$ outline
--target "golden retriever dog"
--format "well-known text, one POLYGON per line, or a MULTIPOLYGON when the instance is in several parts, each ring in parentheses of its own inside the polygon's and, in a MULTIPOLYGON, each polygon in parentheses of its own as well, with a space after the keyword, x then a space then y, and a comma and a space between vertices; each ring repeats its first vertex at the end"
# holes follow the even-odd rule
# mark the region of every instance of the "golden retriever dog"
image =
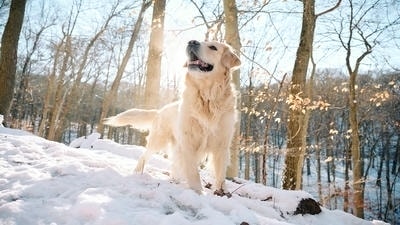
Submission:
POLYGON ((172 148, 172 167, 171 176, 181 175, 191 189, 201 193, 202 187, 199 172, 199 166, 206 157, 210 159, 215 179, 214 188, 216 189, 215 194, 224 194, 226 169, 230 160, 230 146, 234 131, 234 127, 237 120, 236 101, 236 94, 231 82, 231 72, 240 66, 240 60, 229 45, 218 42, 201 42, 193 40, 188 42, 186 50, 187 56, 187 71, 184 82, 184 88, 179 101, 171 103, 158 110, 131 109, 106 119, 104 124, 112 126, 123 126, 130 125, 135 128, 150 131, 147 140, 146 150, 140 158, 136 167, 135 172, 143 172, 145 164, 153 153, 172 148))

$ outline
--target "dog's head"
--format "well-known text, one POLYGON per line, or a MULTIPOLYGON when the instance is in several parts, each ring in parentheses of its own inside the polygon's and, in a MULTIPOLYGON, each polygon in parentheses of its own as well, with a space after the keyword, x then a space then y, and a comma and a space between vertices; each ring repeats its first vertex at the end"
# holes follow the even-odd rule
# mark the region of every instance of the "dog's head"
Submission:
POLYGON ((193 40, 189 41, 186 50, 188 60, 186 64, 188 68, 188 72, 193 75, 202 77, 211 74, 222 74, 220 73, 226 74, 226 72, 235 69, 239 67, 241 62, 238 56, 234 53, 232 49, 229 45, 218 42, 201 42, 193 40))

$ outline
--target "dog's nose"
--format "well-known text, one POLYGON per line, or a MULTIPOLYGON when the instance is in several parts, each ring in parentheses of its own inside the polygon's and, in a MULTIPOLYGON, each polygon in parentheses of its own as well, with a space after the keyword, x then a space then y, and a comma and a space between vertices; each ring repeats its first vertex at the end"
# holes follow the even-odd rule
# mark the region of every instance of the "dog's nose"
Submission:
POLYGON ((200 45, 200 42, 199 42, 195 40, 192 40, 188 42, 189 47, 190 46, 193 46, 200 45))

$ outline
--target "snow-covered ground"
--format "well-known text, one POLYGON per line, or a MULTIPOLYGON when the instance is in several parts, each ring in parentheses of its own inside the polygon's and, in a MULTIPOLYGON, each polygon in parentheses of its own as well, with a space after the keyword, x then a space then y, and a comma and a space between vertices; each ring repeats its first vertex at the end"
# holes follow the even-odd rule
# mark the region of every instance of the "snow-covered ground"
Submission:
MULTIPOLYGON (((206 189, 203 195, 199 195, 181 184, 171 183, 168 176, 169 160, 155 154, 145 169, 145 174, 134 174, 133 169, 144 147, 121 145, 110 140, 98 139, 98 134, 93 134, 87 138, 80 138, 71 143, 71 147, 56 142, 52 142, 22 131, 0 127, 0 225, 9 225, 75 224, 134 225, 153 225, 216 224, 220 225, 243 224, 258 225, 256 224, 281 225, 295 224, 334 225, 352 224, 356 225, 385 224, 379 221, 370 221, 362 220, 338 210, 333 211, 323 208, 319 215, 293 215, 299 199, 312 197, 308 193, 300 191, 286 191, 244 181, 240 184, 227 181, 229 190, 233 193, 231 198, 214 196, 211 190, 206 189)), ((213 181, 208 171, 201 171, 202 179, 206 182, 213 181)))

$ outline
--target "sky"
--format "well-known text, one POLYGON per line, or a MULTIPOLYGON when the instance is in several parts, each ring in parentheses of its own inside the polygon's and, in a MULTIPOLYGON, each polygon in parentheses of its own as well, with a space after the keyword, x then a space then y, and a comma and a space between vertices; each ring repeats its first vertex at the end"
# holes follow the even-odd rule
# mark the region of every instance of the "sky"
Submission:
MULTIPOLYGON (((322 207, 322 213, 315 215, 293 215, 300 199, 313 197, 309 193, 302 191, 287 191, 265 186, 236 178, 237 183, 227 181, 228 190, 233 193, 231 198, 214 196, 208 188, 200 195, 187 188, 184 183, 174 183, 169 180, 168 174, 170 162, 160 155, 154 155, 147 165, 143 174, 135 174, 133 170, 140 154, 144 151, 143 147, 119 144, 107 139, 99 139, 99 134, 95 133, 89 136, 76 139, 68 146, 60 143, 49 141, 20 130, 0 127, 0 225, 71 225, 80 224, 113 225, 141 224, 164 225, 208 225, 212 224, 225 225, 241 224, 245 222, 252 225, 344 225, 388 225, 375 219, 370 221, 360 219, 340 210, 329 210, 322 207)), ((212 182, 213 178, 206 168, 200 171, 203 182, 212 182)))
MULTIPOLYGON (((242 84, 246 85, 249 76, 255 75, 257 80, 266 81, 272 76, 280 77, 284 74, 292 71, 300 34, 301 22, 301 1, 293 1, 271 0, 267 6, 256 15, 248 12, 239 14, 240 24, 247 23, 240 30, 242 47, 241 52, 242 65, 241 70, 242 84)), ((206 30, 198 10, 191 1, 167 0, 165 20, 165 33, 163 67, 163 78, 168 82, 174 82, 182 76, 182 66, 185 61, 185 54, 184 50, 188 41, 193 39, 204 40, 206 30)), ((337 38, 336 30, 340 20, 348 16, 343 10, 348 8, 347 1, 342 1, 341 7, 333 12, 318 18, 314 46, 314 58, 318 69, 332 68, 346 73, 345 60, 345 53, 337 38)), ((400 68, 400 37, 395 43, 383 35, 371 55, 364 59, 361 68, 361 72, 388 70, 400 68)), ((44 37, 52 39, 60 34, 61 26, 66 20, 67 15, 71 13, 71 6, 74 0, 58 0, 52 1, 32 0, 28 2, 27 12, 30 16, 30 24, 35 24, 33 20, 43 19, 45 15, 41 14, 40 7, 44 1, 47 14, 57 16, 54 28, 45 33, 44 37)), ((101 24, 112 5, 113 1, 84 0, 75 35, 91 37, 101 24)), ((394 17, 400 17, 400 5, 394 1, 385 1, 388 5, 387 10, 377 10, 371 13, 373 25, 385 22, 385 14, 394 17)), ((249 9, 254 12, 260 9, 260 1, 237 0, 238 10, 249 9)), ((216 1, 206 1, 207 3, 201 11, 210 18, 216 17, 212 14, 221 14, 222 7, 215 11, 209 11, 215 9, 216 1)), ((334 5, 337 0, 316 0, 316 13, 320 12, 334 5)), ((125 21, 133 18, 138 12, 140 1, 134 1, 136 8, 125 16, 125 21)), ((356 49, 362 49, 362 44, 355 42, 354 45, 352 63, 361 52, 356 49)), ((148 28, 152 10, 150 7, 146 13, 146 19, 143 28, 148 28)), ((396 30, 395 26, 390 32, 396 36, 396 30)), ((202 0, 197 0, 197 4, 201 6, 202 0)), ((372 2, 366 1, 367 5, 372 2)), ((133 70, 128 67, 127 71, 133 70)), ((24 47, 25 43, 19 46, 24 47)))

